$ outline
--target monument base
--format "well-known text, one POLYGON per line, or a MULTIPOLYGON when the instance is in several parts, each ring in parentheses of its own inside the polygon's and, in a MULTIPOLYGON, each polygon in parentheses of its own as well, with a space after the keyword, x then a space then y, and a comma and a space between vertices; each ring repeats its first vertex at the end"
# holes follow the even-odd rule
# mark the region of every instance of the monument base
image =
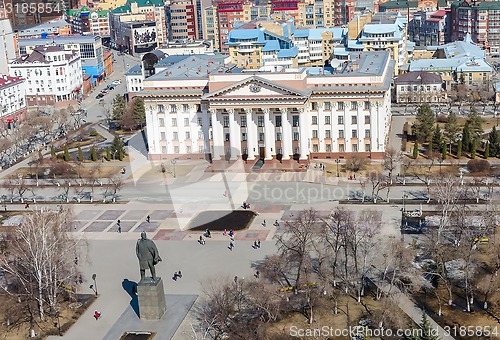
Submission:
POLYGON ((166 306, 163 283, 162 279, 159 276, 155 281, 151 280, 142 280, 138 283, 137 290, 139 310, 139 314, 141 319, 152 320, 157 320, 161 318, 164 314, 166 310, 166 306))

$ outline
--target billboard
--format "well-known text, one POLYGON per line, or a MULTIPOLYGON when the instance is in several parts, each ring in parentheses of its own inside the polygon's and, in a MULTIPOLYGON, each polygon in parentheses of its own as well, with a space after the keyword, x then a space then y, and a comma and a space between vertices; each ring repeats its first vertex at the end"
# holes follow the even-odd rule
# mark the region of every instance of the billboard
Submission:
POLYGON ((133 34, 134 38, 134 44, 135 46, 140 45, 145 45, 156 44, 156 40, 157 36, 156 31, 156 27, 152 26, 153 27, 149 27, 135 28, 133 34))

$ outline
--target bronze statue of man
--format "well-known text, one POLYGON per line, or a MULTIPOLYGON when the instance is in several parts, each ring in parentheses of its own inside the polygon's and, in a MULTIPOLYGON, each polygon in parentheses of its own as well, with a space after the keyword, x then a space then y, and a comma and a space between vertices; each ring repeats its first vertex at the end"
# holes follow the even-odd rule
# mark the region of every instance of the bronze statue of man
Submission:
POLYGON ((158 249, 153 241, 147 238, 146 232, 141 232, 141 239, 138 240, 136 246, 136 254, 139 260, 141 279, 142 282, 145 278, 145 270, 149 269, 151 273, 152 278, 156 283, 156 275, 154 266, 162 260, 159 255, 158 249))

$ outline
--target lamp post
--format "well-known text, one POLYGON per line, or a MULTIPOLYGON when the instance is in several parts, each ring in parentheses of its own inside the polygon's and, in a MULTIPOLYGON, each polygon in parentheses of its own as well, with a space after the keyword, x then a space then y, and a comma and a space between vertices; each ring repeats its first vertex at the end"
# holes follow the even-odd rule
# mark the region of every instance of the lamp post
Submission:
POLYGON ((403 213, 407 212, 406 211, 405 203, 405 199, 409 197, 408 196, 404 190, 402 198, 403 202, 403 213))
POLYGON ((88 288, 92 289, 94 291, 96 296, 98 295, 98 291, 96 281, 96 275, 95 272, 92 276, 92 278, 94 282, 95 283, 88 288))
POLYGON ((176 158, 171 161, 171 162, 173 166, 173 177, 176 178, 176 169, 175 165, 176 167, 177 158, 176 158))
POLYGON ((335 159, 335 162, 337 166, 337 177, 339 177, 339 167, 340 159, 336 158, 338 159, 335 159))

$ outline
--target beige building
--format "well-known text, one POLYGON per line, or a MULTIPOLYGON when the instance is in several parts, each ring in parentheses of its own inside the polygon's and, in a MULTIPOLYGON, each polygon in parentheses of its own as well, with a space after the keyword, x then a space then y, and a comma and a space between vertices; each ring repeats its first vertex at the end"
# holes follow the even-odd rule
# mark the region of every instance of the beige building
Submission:
POLYGON ((421 103, 425 102, 430 103, 446 103, 447 99, 447 92, 443 89, 441 76, 433 73, 421 71, 413 71, 397 76, 394 80, 394 88, 395 92, 394 101, 398 103, 421 103))

